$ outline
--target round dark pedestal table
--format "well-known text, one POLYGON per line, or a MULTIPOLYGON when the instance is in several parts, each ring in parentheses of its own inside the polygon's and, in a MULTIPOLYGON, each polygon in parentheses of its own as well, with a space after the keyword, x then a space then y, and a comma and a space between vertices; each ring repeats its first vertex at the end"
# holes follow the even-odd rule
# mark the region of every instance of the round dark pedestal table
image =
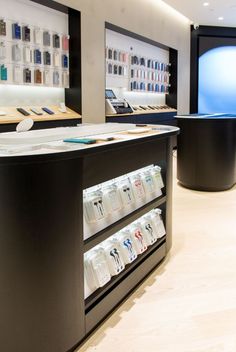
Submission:
POLYGON ((178 126, 181 131, 178 137, 178 151, 177 176, 179 183, 188 188, 203 191, 221 191, 229 189, 236 183, 236 115, 229 115, 199 115, 177 116, 178 126))

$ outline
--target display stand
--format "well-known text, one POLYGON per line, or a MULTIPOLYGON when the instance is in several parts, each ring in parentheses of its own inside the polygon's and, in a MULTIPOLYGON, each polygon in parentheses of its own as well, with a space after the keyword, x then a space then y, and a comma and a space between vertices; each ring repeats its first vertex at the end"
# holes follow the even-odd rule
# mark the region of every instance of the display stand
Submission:
POLYGON ((98 147, 91 147, 74 151, 60 152, 55 154, 11 156, 0 158, 0 211, 1 234, 0 240, 1 318, 0 340, 5 352, 17 351, 22 352, 63 352, 72 351, 165 257, 171 247, 172 237, 171 213, 172 203, 172 159, 173 137, 178 133, 178 129, 169 127, 166 132, 156 133, 112 144, 101 143, 98 147), (156 164, 162 167, 162 176, 165 186, 162 190, 163 194, 84 241, 83 237, 83 190, 90 187, 152 164, 156 164), (156 207, 161 209, 167 234, 151 246, 132 263, 126 266, 121 274, 113 277, 109 283, 84 300, 84 253, 138 218, 156 207))

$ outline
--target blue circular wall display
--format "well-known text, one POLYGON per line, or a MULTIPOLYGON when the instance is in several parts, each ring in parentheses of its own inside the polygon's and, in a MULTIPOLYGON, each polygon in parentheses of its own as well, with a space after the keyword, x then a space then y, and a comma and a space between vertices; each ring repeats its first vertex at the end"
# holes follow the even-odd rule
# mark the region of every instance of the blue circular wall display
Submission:
POLYGON ((198 113, 236 113, 236 46, 225 46, 209 50, 199 58, 199 80, 198 103, 198 113))

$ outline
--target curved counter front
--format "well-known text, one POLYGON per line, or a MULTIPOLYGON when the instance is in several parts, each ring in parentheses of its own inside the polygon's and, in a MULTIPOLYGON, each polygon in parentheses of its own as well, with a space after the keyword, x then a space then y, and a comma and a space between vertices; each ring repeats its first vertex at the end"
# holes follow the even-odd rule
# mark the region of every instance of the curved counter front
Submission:
POLYGON ((178 133, 178 129, 170 126, 157 126, 146 133, 130 134, 126 129, 139 131, 135 125, 106 124, 71 128, 62 128, 39 131, 0 134, 0 292, 1 318, 0 339, 3 352, 71 352, 106 315, 164 258, 171 245, 171 172, 173 137, 178 133), (147 166, 154 163, 161 165, 165 184, 163 194, 106 228, 87 240, 84 239, 83 224, 83 190, 147 166), (84 253, 140 217, 155 207, 162 208, 166 229, 166 236, 159 240, 132 264, 126 267, 120 277, 115 277, 105 286, 97 290, 88 303, 84 298, 84 253), (64 138, 96 138, 99 142, 91 145, 63 142, 64 138), (102 141, 105 137, 109 137, 107 142, 102 141))
POLYGON ((221 191, 229 189, 236 183, 236 115, 224 114, 216 114, 212 115, 199 115, 177 116, 178 126, 181 132, 178 138, 178 151, 177 178, 182 185, 188 188, 203 191, 221 191))

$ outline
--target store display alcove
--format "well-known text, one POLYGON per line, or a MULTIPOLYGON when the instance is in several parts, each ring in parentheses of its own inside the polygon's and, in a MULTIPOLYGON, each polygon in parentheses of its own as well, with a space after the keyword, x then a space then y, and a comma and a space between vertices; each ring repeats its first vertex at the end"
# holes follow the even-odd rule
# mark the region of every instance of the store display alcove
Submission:
POLYGON ((107 22, 105 23, 106 37, 106 88, 115 90, 118 94, 117 98, 126 99, 128 103, 136 109, 136 107, 144 106, 144 109, 141 108, 130 113, 106 113, 106 122, 136 123, 141 124, 157 124, 176 125, 175 117, 177 109, 177 82, 178 60, 178 51, 163 44, 107 22), (163 73, 160 69, 154 69, 154 66, 150 66, 153 61, 156 63, 167 63, 169 76, 165 84, 162 78, 160 78, 163 73), (148 91, 147 86, 159 86, 167 84, 168 88, 164 93, 160 91, 148 91), (146 86, 146 91, 131 88, 134 80, 146 86), (116 74, 110 72, 109 65, 113 67, 124 68, 121 75, 117 69, 116 74), (136 55, 144 61, 138 65, 132 63, 132 57, 136 57, 136 55), (145 76, 137 78, 131 72, 141 71, 145 76), (125 61, 118 59, 119 55, 125 55, 125 61), (111 58, 109 51, 117 56, 111 58), (146 76, 150 71, 152 78, 146 76), (156 76, 160 77, 157 80, 156 76))
POLYGON ((181 132, 178 138, 178 147, 177 178, 182 185, 188 188, 203 191, 222 191, 231 188, 236 182, 236 115, 223 114, 221 115, 199 115, 177 116, 178 126, 181 132))
POLYGON ((0 62, 2 66, 6 65, 8 70, 6 77, 0 76, 0 82, 3 93, 1 97, 1 110, 5 113, 1 115, 0 123, 0 132, 4 132, 15 131, 17 124, 25 117, 17 112, 16 108, 20 107, 26 109, 30 116, 35 122, 33 129, 67 126, 75 126, 81 122, 81 41, 80 12, 51 0, 30 0, 24 1, 12 0, 8 3, 4 1, 4 7, 0 18, 6 24, 6 33, 0 37, 6 52, 5 59, 1 58, 0 62), (12 20, 19 21, 20 32, 23 25, 29 30, 29 37, 28 41, 23 40, 23 33, 19 40, 12 38, 12 20), (42 113, 41 108, 45 106, 54 111, 53 115, 46 114, 40 115, 32 112, 31 108, 38 110, 42 113), (31 73, 29 81, 24 81, 21 70, 26 66, 31 73), (70 109, 69 113, 58 113, 59 103, 63 102, 70 109), (19 48, 19 62, 14 59, 12 47, 13 44, 19 48), (49 33, 49 44, 45 44, 43 35, 45 32, 49 33), (49 63, 45 63, 45 58, 43 54, 47 52, 51 54, 49 63), (40 70, 40 84, 36 79, 35 72, 40 70), (15 6, 16 10, 14 18, 8 15, 15 6), (41 55, 36 62, 35 51, 40 51, 41 55), (54 82, 53 77, 56 72, 58 75, 58 83, 54 82), (36 30, 40 31, 39 41, 36 41, 36 30), (63 73, 67 73, 67 80, 65 85, 63 73), (29 57, 26 62, 26 48, 29 52, 29 57), (54 36, 57 36, 57 44, 54 43, 54 36), (46 81, 46 71, 48 74, 49 82, 46 81), (15 72, 16 68, 19 69, 18 76, 15 72), (67 56, 66 64, 62 59, 67 56), (64 37, 68 38, 66 46, 64 37), (40 15, 43 20, 38 20, 40 15), (52 108, 56 105, 56 110, 52 108))

